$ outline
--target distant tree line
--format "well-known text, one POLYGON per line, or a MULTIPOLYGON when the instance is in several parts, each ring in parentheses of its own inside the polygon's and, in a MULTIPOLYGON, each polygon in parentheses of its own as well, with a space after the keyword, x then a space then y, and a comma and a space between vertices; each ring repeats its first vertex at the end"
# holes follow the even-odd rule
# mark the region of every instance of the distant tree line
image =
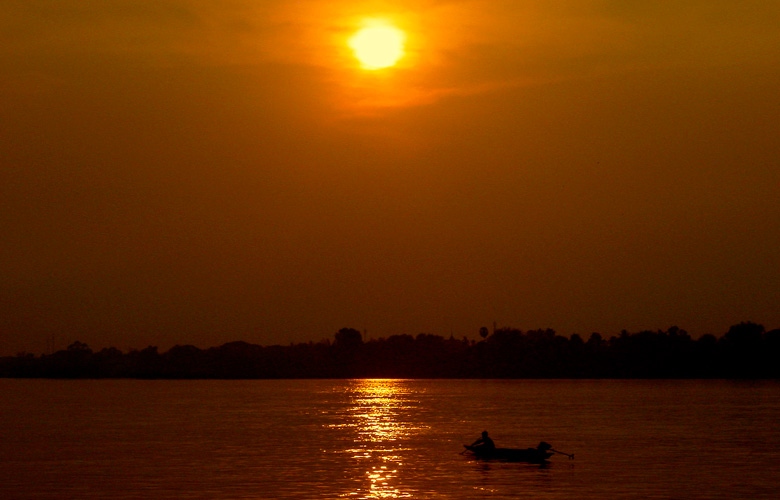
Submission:
POLYGON ((577 334, 564 338, 550 329, 526 331, 510 328, 497 329, 491 333, 485 327, 480 330, 481 341, 426 334, 398 335, 366 341, 358 330, 345 327, 335 334, 335 339, 284 346, 262 346, 239 341, 205 349, 189 345, 178 345, 161 354, 155 346, 124 352, 112 347, 95 352, 82 342, 75 342, 66 349, 47 355, 22 354, 0 358, 0 377, 39 378, 269 379, 274 378, 780 378, 780 329, 766 331, 762 325, 744 322, 733 326, 720 338, 708 334, 694 341, 686 331, 675 327, 662 331, 623 332, 607 339, 595 332, 586 340, 577 334))

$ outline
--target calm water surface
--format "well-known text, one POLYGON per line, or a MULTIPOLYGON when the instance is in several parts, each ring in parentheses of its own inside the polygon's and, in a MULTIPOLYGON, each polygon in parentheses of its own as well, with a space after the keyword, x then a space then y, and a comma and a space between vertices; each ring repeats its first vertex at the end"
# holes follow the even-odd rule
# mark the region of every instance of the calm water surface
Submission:
POLYGON ((651 499, 780 499, 780 382, 678 381, 455 381, 451 380, 133 381, 0 380, 0 499, 360 499, 405 498, 428 499, 651 499), (486 428, 499 446, 526 448, 545 440, 576 458, 555 455, 548 466, 475 460, 460 454, 463 443, 471 443, 486 428))

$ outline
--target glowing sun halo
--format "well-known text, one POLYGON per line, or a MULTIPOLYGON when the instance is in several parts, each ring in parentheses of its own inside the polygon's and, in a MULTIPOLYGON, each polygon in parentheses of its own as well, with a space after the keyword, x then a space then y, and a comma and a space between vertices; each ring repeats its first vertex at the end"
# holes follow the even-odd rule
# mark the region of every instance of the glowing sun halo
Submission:
POLYGON ((358 31, 350 38, 348 43, 364 69, 375 70, 392 66, 404 55, 404 48, 405 36, 404 32, 392 26, 386 25, 366 27, 358 31))

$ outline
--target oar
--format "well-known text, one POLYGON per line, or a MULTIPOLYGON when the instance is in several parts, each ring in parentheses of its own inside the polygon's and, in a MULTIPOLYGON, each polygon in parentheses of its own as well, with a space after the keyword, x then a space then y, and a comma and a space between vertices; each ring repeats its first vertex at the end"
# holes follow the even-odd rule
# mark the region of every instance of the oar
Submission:
POLYGON ((567 456, 568 456, 570 460, 573 460, 574 458, 574 454, 569 454, 552 449, 549 449, 549 452, 550 451, 567 456))

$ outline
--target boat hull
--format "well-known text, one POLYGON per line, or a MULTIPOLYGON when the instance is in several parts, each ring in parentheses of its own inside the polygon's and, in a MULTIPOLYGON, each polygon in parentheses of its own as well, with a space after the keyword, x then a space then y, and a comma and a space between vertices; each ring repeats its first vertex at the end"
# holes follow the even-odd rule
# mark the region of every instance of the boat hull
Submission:
POLYGON ((519 462, 540 463, 546 462, 553 454, 533 448, 522 449, 497 448, 490 450, 480 449, 467 446, 474 456, 481 459, 490 459, 519 462))

